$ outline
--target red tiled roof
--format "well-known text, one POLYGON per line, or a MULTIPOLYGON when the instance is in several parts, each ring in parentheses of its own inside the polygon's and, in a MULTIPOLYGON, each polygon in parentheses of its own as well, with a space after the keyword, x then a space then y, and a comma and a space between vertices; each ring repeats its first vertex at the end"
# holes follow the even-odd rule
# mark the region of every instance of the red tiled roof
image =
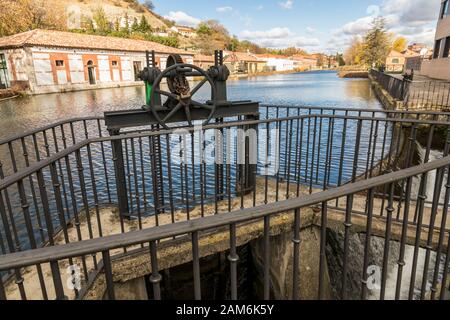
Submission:
POLYGON ((290 57, 292 58, 290 59, 299 61, 306 60, 316 60, 318 59, 312 56, 306 55, 294 55, 290 57))
POLYGON ((213 62, 213 63, 215 62, 214 57, 215 56, 204 55, 200 54, 196 54, 194 57, 194 61, 209 62, 213 62))
POLYGON ((248 53, 240 52, 229 52, 227 56, 223 59, 226 61, 233 61, 237 62, 237 61, 256 62, 264 62, 254 55, 248 53))
POLYGON ((404 54, 394 50, 391 50, 388 56, 389 57, 402 57, 406 56, 404 54))
POLYGON ((283 55, 269 54, 258 54, 254 56, 258 56, 256 57, 263 59, 263 58, 267 58, 284 59, 288 59, 288 57, 283 55))
POLYGON ((166 53, 171 54, 173 53, 194 55, 186 51, 170 47, 150 41, 92 35, 59 31, 35 29, 34 30, 6 37, 0 38, 0 48, 18 48, 28 46, 41 46, 54 47, 75 48, 88 49, 107 50, 137 52, 144 52, 147 50, 154 50, 158 53, 166 53))

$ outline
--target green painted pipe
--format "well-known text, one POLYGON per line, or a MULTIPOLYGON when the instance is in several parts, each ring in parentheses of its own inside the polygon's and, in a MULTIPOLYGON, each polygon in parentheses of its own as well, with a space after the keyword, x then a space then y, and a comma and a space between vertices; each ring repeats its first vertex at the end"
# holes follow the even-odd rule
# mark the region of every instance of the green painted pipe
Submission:
POLYGON ((151 104, 151 96, 152 86, 149 82, 145 82, 146 96, 146 104, 149 105, 151 104))

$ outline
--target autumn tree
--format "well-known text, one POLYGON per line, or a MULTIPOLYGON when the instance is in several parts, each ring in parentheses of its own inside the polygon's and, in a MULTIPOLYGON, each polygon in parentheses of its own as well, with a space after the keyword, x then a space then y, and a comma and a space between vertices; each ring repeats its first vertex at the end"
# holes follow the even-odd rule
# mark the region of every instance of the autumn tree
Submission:
POLYGON ((344 53, 344 59, 346 64, 349 65, 360 65, 362 62, 362 58, 363 54, 364 46, 362 42, 359 38, 355 37, 354 37, 351 42, 350 46, 348 47, 344 53))
POLYGON ((64 6, 60 4, 42 0, 2 0, 0 15, 0 36, 6 36, 39 28, 43 29, 64 30, 67 28, 67 17, 64 6))
POLYGON ((363 54, 362 59, 365 64, 372 67, 380 67, 385 64, 386 58, 388 55, 391 48, 391 43, 390 35, 386 29, 386 21, 383 17, 378 17, 373 20, 371 28, 367 33, 364 38, 363 50, 363 54))
POLYGON ((203 53, 206 54, 212 54, 215 49, 226 49, 229 45, 231 38, 229 33, 227 29, 216 20, 208 20, 200 23, 196 31, 197 35, 192 44, 203 53))
POLYGON ((402 51, 406 50, 407 44, 407 39, 403 37, 399 37, 395 39, 392 46, 393 50, 397 51, 398 52, 404 52, 402 51))

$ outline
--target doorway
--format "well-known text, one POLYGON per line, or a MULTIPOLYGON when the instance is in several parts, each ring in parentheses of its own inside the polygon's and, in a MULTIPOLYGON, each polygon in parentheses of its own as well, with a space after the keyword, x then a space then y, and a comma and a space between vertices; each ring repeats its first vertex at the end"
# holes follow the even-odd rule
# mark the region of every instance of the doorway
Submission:
POLYGON ((95 85, 96 83, 95 67, 92 60, 89 60, 87 64, 88 70, 89 83, 92 85, 95 85))
POLYGON ((134 77, 135 81, 139 81, 140 80, 139 78, 139 74, 142 70, 142 65, 141 61, 134 61, 133 64, 134 73, 134 77))

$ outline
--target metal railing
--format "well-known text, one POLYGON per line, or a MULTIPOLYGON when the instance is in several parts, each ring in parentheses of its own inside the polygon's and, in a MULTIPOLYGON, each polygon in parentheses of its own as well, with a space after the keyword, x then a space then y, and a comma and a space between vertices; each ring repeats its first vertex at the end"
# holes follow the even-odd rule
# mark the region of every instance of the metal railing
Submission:
MULTIPOLYGON (((0 270, 14 269, 18 278, 16 283, 22 295, 22 299, 26 299, 26 285, 20 277, 23 268, 40 266, 49 263, 51 271, 52 293, 46 292, 46 298, 66 299, 70 292, 63 284, 60 267, 66 259, 70 265, 87 257, 100 259, 93 268, 101 270, 106 284, 106 292, 109 299, 115 298, 113 257, 110 253, 117 249, 140 246, 150 254, 151 268, 152 298, 159 300, 162 296, 160 287, 163 277, 158 266, 158 248, 166 241, 180 236, 190 239, 192 260, 192 275, 194 283, 193 298, 202 299, 202 283, 200 271, 201 257, 199 250, 199 238, 207 231, 214 231, 221 227, 228 227, 229 233, 230 299, 238 299, 237 264, 238 259, 236 242, 238 230, 250 222, 262 222, 264 226, 264 266, 270 265, 271 247, 270 228, 271 220, 279 214, 286 214, 293 218, 293 232, 292 281, 287 285, 292 286, 291 299, 299 299, 299 276, 300 259, 307 258, 300 249, 301 220, 308 208, 318 205, 320 209, 320 261, 318 266, 319 274, 317 286, 317 299, 325 298, 325 288, 327 228, 332 208, 330 204, 343 197, 347 200, 342 221, 345 230, 342 242, 344 252, 341 276, 338 280, 340 287, 336 298, 349 299, 349 250, 350 233, 357 219, 352 213, 360 197, 366 202, 364 214, 365 220, 364 262, 360 274, 359 298, 367 300, 369 293, 380 299, 414 299, 416 294, 417 279, 420 278, 418 298, 444 299, 447 288, 446 276, 439 282, 439 271, 442 267, 441 258, 445 256, 444 270, 449 269, 450 243, 446 243, 446 236, 449 240, 449 230, 445 228, 450 194, 450 182, 449 178, 450 156, 438 160, 367 180, 357 182, 311 195, 287 200, 258 207, 239 210, 223 215, 215 215, 201 219, 176 223, 107 237, 0 256, 0 270), (396 186, 405 185, 407 190, 411 189, 414 177, 421 177, 419 193, 414 207, 420 222, 425 218, 425 206, 427 177, 432 171, 437 171, 436 190, 440 190, 446 174, 447 182, 445 189, 445 205, 441 208, 437 202, 438 197, 434 195, 429 226, 415 225, 414 252, 411 261, 405 261, 405 251, 409 227, 407 217, 399 223, 395 221, 394 213, 397 206, 402 206, 402 201, 396 200, 395 191, 396 186), (371 275, 367 270, 371 259, 369 247, 372 239, 376 235, 375 224, 374 203, 378 189, 387 189, 385 213, 383 221, 386 240, 383 251, 381 279, 379 291, 371 292, 366 285, 371 275), (388 267, 391 233, 394 228, 401 228, 399 240, 400 248, 395 276, 395 289, 391 292, 392 296, 387 296, 388 267), (422 273, 417 270, 420 246, 425 246, 422 273), (436 215, 442 209, 442 218, 438 231, 438 240, 434 241, 434 228, 437 223, 436 215), (431 280, 431 286, 427 290, 427 285, 429 270, 434 270, 431 280), (434 266, 431 259, 432 250, 436 250, 437 255, 434 266), (406 277, 404 273, 412 263, 412 272, 406 277), (422 244, 422 233, 426 236, 422 244)), ((267 299, 271 298, 271 279, 270 268, 264 267, 264 289, 262 298, 267 299)), ((403 203, 404 218, 409 215, 414 203, 409 192, 403 203)), ((6 299, 5 285, 0 279, 0 299, 6 299)))
POLYGON ((371 76, 395 99, 404 103, 403 109, 410 110, 447 111, 450 106, 450 82, 434 80, 422 81, 414 81, 403 79, 372 69, 370 72, 371 76))
POLYGON ((382 87, 384 89, 395 99, 401 101, 405 100, 406 94, 408 90, 408 82, 392 76, 376 70, 371 69, 370 73, 375 79, 382 87))
MULTIPOLYGON (((21 254, 41 248, 94 240, 138 230, 151 230, 156 227, 174 224, 271 204, 279 205, 283 201, 296 198, 315 199, 316 194, 335 188, 339 190, 390 172, 412 167, 416 163, 425 163, 448 156, 450 140, 450 122, 439 120, 439 113, 392 112, 386 117, 377 110, 357 110, 268 107, 262 107, 261 120, 220 123, 200 128, 186 128, 186 133, 178 134, 177 129, 128 133, 112 137, 99 137, 77 140, 0 180, 0 250, 2 255, 21 254), (235 131, 250 128, 257 129, 257 141, 249 144, 257 147, 258 161, 253 169, 259 174, 255 187, 247 190, 242 179, 242 165, 235 156, 237 143, 244 140, 235 131), (114 170, 115 152, 112 147, 112 141, 121 141, 126 159, 126 181, 117 181, 114 170), (126 185, 129 213, 135 220, 131 224, 113 209, 119 202, 117 188, 118 183, 126 185), (155 165, 151 145, 157 137, 161 143, 161 162, 157 168, 161 171, 162 181, 155 181, 155 165), (208 149, 213 150, 205 160, 213 160, 221 154, 223 164, 198 162, 208 149), (433 151, 432 146, 435 139, 442 140, 442 151, 433 151), (173 162, 176 156, 189 160, 182 163, 173 162), (268 173, 268 165, 275 164, 277 170, 268 173), (176 149, 184 144, 185 149, 176 149)), ((368 211, 367 204, 350 207, 344 196, 337 196, 324 207, 331 210, 352 214, 388 218, 420 230, 427 229, 445 234, 445 221, 440 228, 434 225, 437 218, 446 221, 446 210, 438 215, 437 210, 446 206, 448 199, 442 190, 446 170, 442 169, 439 174, 434 172, 436 193, 427 186, 427 173, 412 179, 405 179, 392 190, 388 184, 373 189, 372 198, 377 204, 368 211), (425 222, 419 210, 422 204, 433 206, 433 213, 425 222), (392 212, 389 203, 390 195, 398 206, 392 212), (406 216, 411 204, 415 206, 415 214, 406 216)), ((101 270, 100 258, 92 252, 91 256, 79 259, 86 281, 93 270, 101 270)), ((17 281, 20 297, 26 298, 22 272, 10 266, 7 273, 17 281)), ((37 264, 34 282, 39 282, 42 297, 47 297, 45 271, 37 264)), ((57 264, 54 260, 51 271, 57 273, 57 264)))
POLYGON ((136 133, 112 137, 93 138, 82 141, 5 178, 0 181, 0 211, 3 217, 0 234, 0 251, 4 253, 47 245, 57 232, 67 229, 67 225, 74 222, 79 227, 79 215, 87 216, 94 210, 96 218, 94 226, 89 226, 89 238, 102 237, 103 231, 99 214, 101 207, 118 203, 117 185, 121 183, 126 186, 129 214, 139 220, 144 216, 154 216, 156 225, 160 223, 157 215, 161 212, 170 212, 172 216, 169 222, 175 221, 175 212, 182 210, 186 213, 185 219, 189 219, 192 208, 200 207, 204 217, 206 204, 214 203, 213 213, 227 212, 232 210, 232 199, 246 186, 241 186, 238 173, 240 165, 236 156, 237 129, 252 126, 258 128, 259 160, 254 170, 260 175, 261 187, 252 189, 253 196, 250 202, 246 201, 243 193, 239 196, 241 208, 311 193, 343 185, 350 182, 409 167, 416 161, 428 162, 431 156, 435 158, 443 157, 448 141, 442 145, 444 151, 431 151, 432 141, 442 139, 449 135, 449 123, 441 121, 331 115, 320 114, 294 115, 282 118, 211 125, 200 130, 189 129, 189 133, 184 136, 176 134, 175 129, 167 131, 136 133), (115 153, 111 145, 111 141, 121 141, 126 159, 125 163, 126 181, 117 181, 114 170, 115 153), (219 148, 224 156, 224 164, 213 165, 214 155, 209 156, 210 164, 197 163, 201 153, 219 142, 215 137, 216 129, 223 133, 219 148), (157 191, 151 145, 156 136, 161 140, 162 162, 159 167, 164 175, 157 191), (187 147, 183 156, 189 160, 182 164, 177 163, 180 151, 173 149, 181 140, 187 147), (276 171, 266 174, 266 161, 276 161, 271 156, 277 156, 276 171), (162 204, 155 200, 155 191, 162 193, 162 204), (14 244, 7 245, 5 240, 9 231, 14 244), (223 208, 218 204, 225 199, 229 203, 223 208), (416 150, 419 139, 424 149, 416 150), (210 138, 209 142, 199 140, 201 136, 210 138), (274 192, 273 197, 269 189, 272 183, 274 192), (425 132, 421 126, 428 126, 425 132))
MULTIPOLYGON (((105 136, 109 136, 103 117, 86 117, 84 118, 75 118, 58 122, 47 126, 35 129, 10 137, 4 139, 0 139, 0 179, 1 179, 59 152, 79 142, 89 138, 96 138, 105 136)), ((281 106, 265 105, 260 107, 261 113, 264 118, 267 114, 270 117, 278 115, 282 116, 324 114, 333 115, 362 116, 360 115, 383 117, 386 115, 395 118, 409 118, 429 120, 442 120, 446 121, 450 119, 450 112, 411 110, 407 111, 403 110, 384 110, 345 108, 328 108, 308 106, 281 106)))

